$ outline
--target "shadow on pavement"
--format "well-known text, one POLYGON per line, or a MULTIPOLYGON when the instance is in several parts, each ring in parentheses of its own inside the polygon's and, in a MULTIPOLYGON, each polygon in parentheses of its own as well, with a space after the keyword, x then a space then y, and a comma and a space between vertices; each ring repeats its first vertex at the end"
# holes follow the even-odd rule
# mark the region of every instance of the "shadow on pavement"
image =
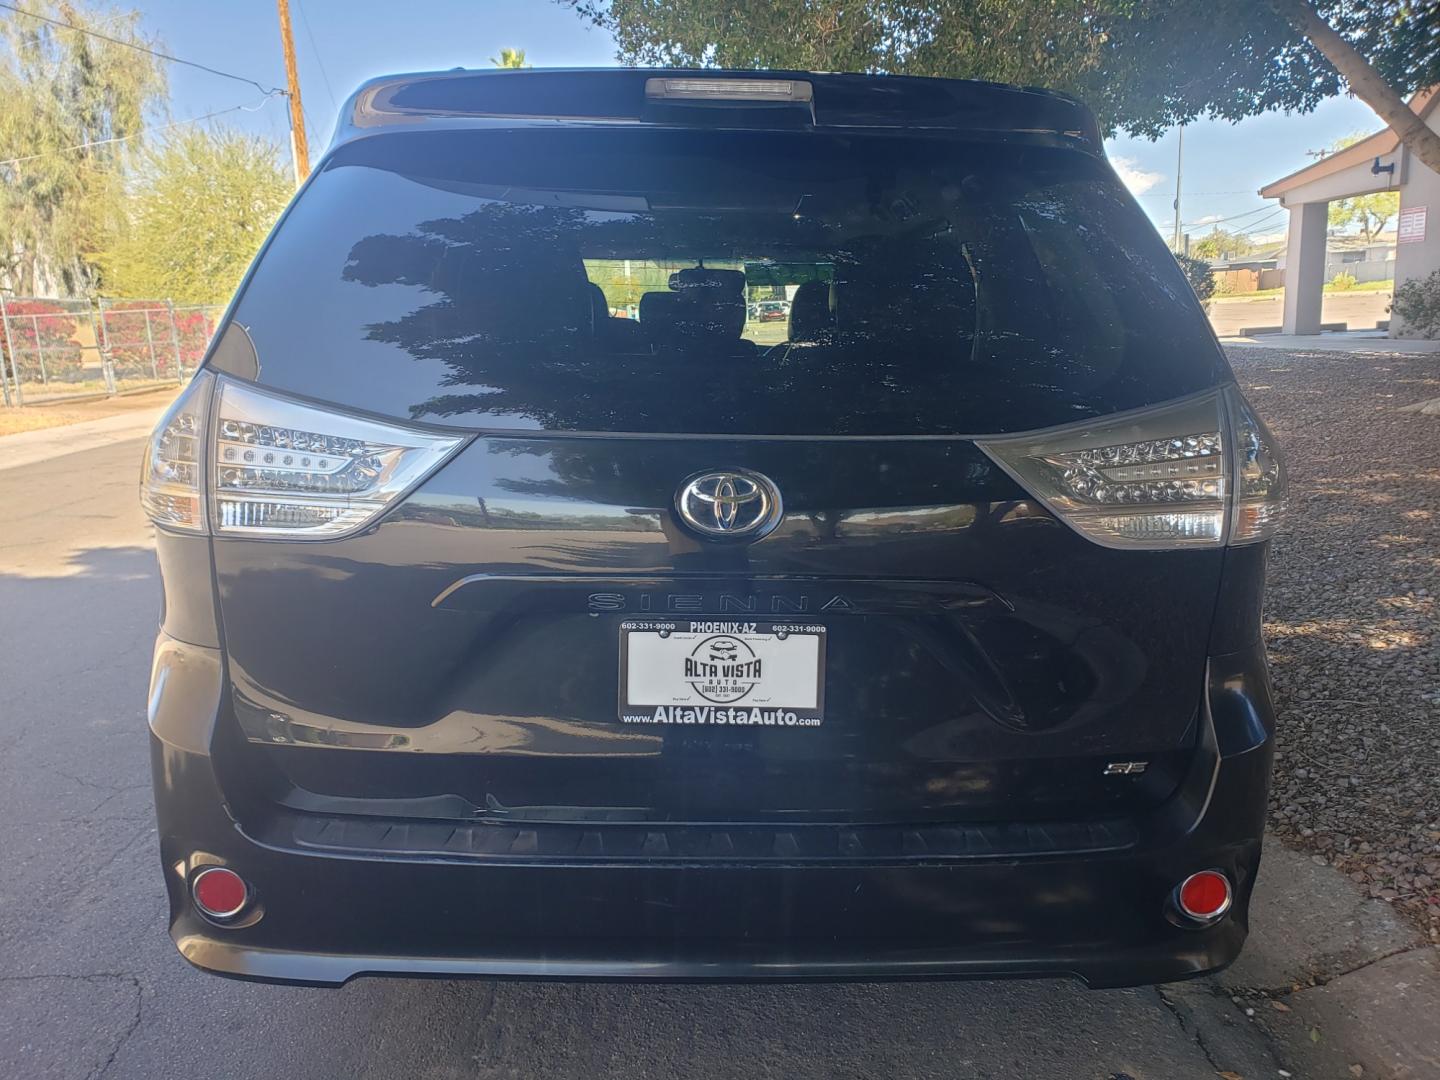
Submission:
POLYGON ((149 655, 159 608, 158 574, 149 548, 130 545, 74 550, 54 574, 0 573, 0 852, 0 1075, 75 1077, 265 1076, 409 1078, 654 1076, 843 1077, 1209 1078, 1215 1070, 1153 990, 1089 992, 1072 983, 943 983, 681 986, 362 979, 336 991, 267 986, 224 981, 189 968, 169 942, 152 815, 145 716, 149 655))

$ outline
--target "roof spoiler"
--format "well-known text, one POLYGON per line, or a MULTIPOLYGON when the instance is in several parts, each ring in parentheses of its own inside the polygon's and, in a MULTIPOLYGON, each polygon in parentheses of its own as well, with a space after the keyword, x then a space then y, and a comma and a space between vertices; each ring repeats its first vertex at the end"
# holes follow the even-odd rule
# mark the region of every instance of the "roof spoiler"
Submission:
POLYGON ((1092 113, 1078 100, 1052 91, 983 82, 898 76, 799 72, 615 68, 611 69, 457 71, 381 77, 360 87, 342 111, 334 142, 342 142, 379 128, 471 119, 500 118, 588 123, 664 123, 668 125, 785 128, 862 128, 1048 135, 1073 141, 1092 153, 1103 153, 1101 135, 1092 113))

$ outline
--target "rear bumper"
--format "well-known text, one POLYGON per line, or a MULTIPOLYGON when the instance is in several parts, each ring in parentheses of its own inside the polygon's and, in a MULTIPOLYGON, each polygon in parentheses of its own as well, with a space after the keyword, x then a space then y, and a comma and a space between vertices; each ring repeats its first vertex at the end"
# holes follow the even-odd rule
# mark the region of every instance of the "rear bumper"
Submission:
MULTIPOLYGON (((1096 988, 1177 981, 1220 969, 1237 956, 1246 936, 1243 908, 1214 929, 1196 932, 1170 927, 1158 915, 1168 884, 1153 866, 1048 864, 1018 875, 1013 867, 945 872, 931 868, 844 875, 817 872, 685 871, 683 877, 636 869, 612 873, 551 868, 531 874, 495 869, 415 867, 385 869, 299 865, 242 851, 233 863, 260 882, 267 909, 260 922, 247 929, 217 929, 178 903, 170 931, 182 955, 204 970, 240 978, 327 986, 364 974, 682 981, 813 980, 1073 976, 1096 988), (491 914, 538 900, 542 888, 549 901, 528 909, 554 930, 545 937, 506 937, 490 929, 491 914), (737 931, 725 914, 756 912, 765 923, 777 908, 785 913, 787 936, 770 937, 737 931), (1048 896, 1048 911, 1014 901, 1025 896, 1048 896), (586 908, 585 931, 578 934, 573 904, 586 908), (923 919, 933 930, 928 937, 906 923, 923 919), (1147 896, 1152 913, 1136 911, 1135 896, 1147 896), (601 929, 592 923, 610 915, 618 925, 601 929), (706 916, 720 917, 721 927, 702 926, 706 916)), ((1260 853, 1254 844, 1232 860, 1231 873, 1244 864, 1247 886, 1260 853)))
POLYGON ((444 852, 318 851, 245 831, 231 816, 210 754, 222 684, 217 652, 162 638, 157 654, 151 713, 157 810, 174 940, 184 957, 204 969, 238 978, 335 985, 362 974, 707 980, 1074 976, 1093 986, 1133 985, 1193 977, 1224 966, 1237 956, 1246 936, 1248 902, 1260 855, 1273 740, 1268 686, 1261 650, 1212 659, 1203 752, 1184 787, 1121 846, 1080 851, 914 854, 833 860, 640 858, 604 860, 451 857, 444 852), (1205 866, 1221 868, 1236 882, 1235 904, 1224 920, 1206 930, 1183 928, 1166 916, 1166 900, 1177 881, 1205 866), (197 867, 217 863, 231 865, 253 884, 258 899, 239 925, 219 927, 200 916, 188 899, 186 880, 197 867))

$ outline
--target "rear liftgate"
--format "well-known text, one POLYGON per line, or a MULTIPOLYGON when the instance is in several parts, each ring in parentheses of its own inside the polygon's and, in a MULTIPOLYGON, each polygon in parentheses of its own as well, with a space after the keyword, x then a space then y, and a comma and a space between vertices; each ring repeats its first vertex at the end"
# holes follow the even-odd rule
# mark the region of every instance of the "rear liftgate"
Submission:
POLYGON ((1210 622, 1225 546, 1259 542, 1273 531, 1284 479, 1271 437, 1233 387, 1113 418, 998 439, 841 440, 489 437, 375 420, 202 373, 161 424, 146 461, 144 503, 161 525, 213 535, 235 715, 245 754, 264 758, 270 797, 293 807, 405 818, 559 822, 892 822, 1096 819, 1160 801, 1180 782, 1194 745, 1210 622), (514 496, 539 473, 580 477, 602 465, 607 484, 546 501, 514 496))

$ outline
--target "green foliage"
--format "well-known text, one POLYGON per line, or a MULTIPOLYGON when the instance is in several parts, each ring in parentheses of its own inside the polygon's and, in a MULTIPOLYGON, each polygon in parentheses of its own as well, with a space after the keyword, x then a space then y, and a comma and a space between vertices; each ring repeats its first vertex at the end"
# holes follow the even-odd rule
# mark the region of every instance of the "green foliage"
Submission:
POLYGON ((1331 288, 1336 291, 1348 291, 1356 287, 1357 281, 1353 274, 1343 271, 1339 271, 1332 278, 1330 284, 1331 288))
POLYGON ((1387 191, 1329 202, 1328 223, 1332 228, 1342 229, 1357 225, 1367 243, 1371 242, 1399 212, 1399 195, 1398 191, 1387 191))
POLYGON ((1255 251, 1255 243, 1243 233, 1234 233, 1216 226, 1212 231, 1190 245, 1190 253, 1197 258, 1208 261, 1214 261, 1229 257, 1238 259, 1255 251))
POLYGON ((489 60, 495 67, 503 69, 522 69, 530 66, 526 61, 526 54, 524 49, 517 50, 512 48, 502 48, 498 59, 493 57, 489 60))
MULTIPOLYGON (((1329 202, 1328 211, 1328 224, 1332 229, 1343 230, 1356 225, 1369 244, 1399 212, 1399 196, 1397 191, 1387 191, 1329 202)), ((1334 141, 1331 145, 1331 151, 1343 150, 1369 137, 1366 132, 1353 132, 1334 141)))
MULTIPOLYGON (((94 268, 90 256, 117 221, 122 195, 122 172, 127 156, 139 147, 147 116, 163 98, 167 84, 158 60, 144 53, 12 12, 0 20, 0 102, 0 259, 0 284, 22 294, 34 293, 48 278, 66 290, 82 291, 94 282, 94 268)), ((31 0, 27 9, 128 42, 156 47, 160 44, 138 32, 139 13, 87 7, 67 0, 31 0)))
POLYGON ((1410 279, 1396 286, 1389 310, 1403 319, 1406 330, 1415 332, 1426 338, 1440 338, 1440 271, 1434 271, 1426 278, 1410 279))
POLYGON ((227 300, 292 192, 290 174, 276 145, 241 132, 182 129, 143 156, 129 203, 129 221, 101 256, 106 291, 116 296, 173 298, 177 303, 204 304, 227 300))
MULTIPOLYGON (((638 64, 883 72, 993 80, 1043 86, 1072 93, 1091 105, 1107 134, 1119 129, 1153 138, 1172 126, 1204 116, 1235 120, 1271 109, 1306 111, 1343 89, 1339 76, 1318 50, 1264 0, 951 0, 681 0, 561 0, 615 34, 622 60, 638 64)), ((1428 0, 1318 0, 1319 13, 1370 61, 1391 86, 1404 93, 1440 81, 1440 6, 1428 0)))
POLYGON ((1214 294, 1216 285, 1213 271, 1204 260, 1177 253, 1176 257, 1189 282, 1202 303, 1208 302, 1214 294))
POLYGON ((607 305, 613 309, 621 309, 638 304, 646 291, 667 290, 671 268, 661 266, 649 260, 589 260, 586 264, 587 279, 600 287, 606 298, 607 305))

